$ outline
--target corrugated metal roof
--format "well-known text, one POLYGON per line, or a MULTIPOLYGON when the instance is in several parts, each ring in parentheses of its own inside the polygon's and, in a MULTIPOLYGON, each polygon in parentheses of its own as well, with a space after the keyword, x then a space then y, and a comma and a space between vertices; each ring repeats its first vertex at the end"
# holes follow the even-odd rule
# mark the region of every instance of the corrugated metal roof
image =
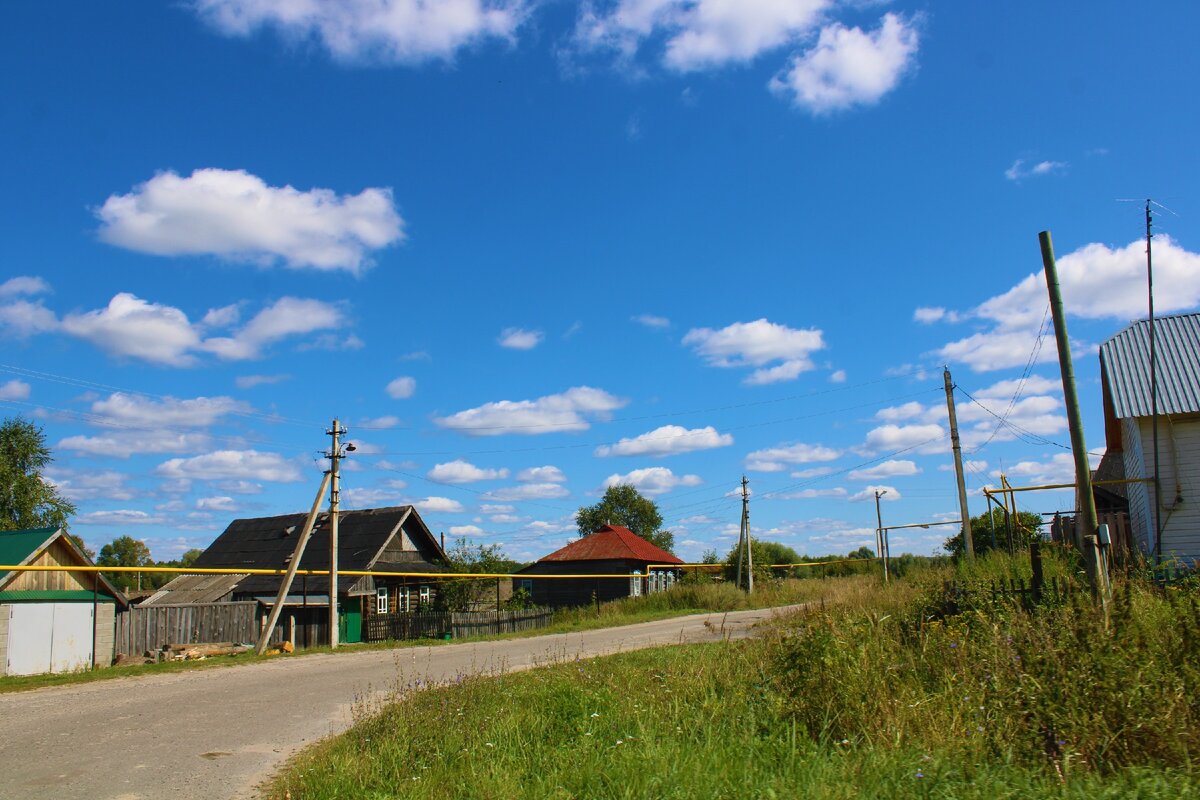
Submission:
POLYGON ((59 530, 53 527, 4 531, 0 532, 0 564, 11 565, 20 565, 33 555, 59 530))
MULTIPOLYGON (((1200 413, 1200 313, 1156 317, 1155 331, 1157 406, 1160 414, 1200 413)), ((1149 322, 1140 319, 1102 344, 1100 353, 1117 419, 1151 416, 1149 322)))
POLYGON ((218 602, 234 589, 247 574, 223 575, 204 574, 194 575, 185 574, 176 577, 138 605, 143 606, 170 605, 218 602))
POLYGON ((9 590, 0 592, 0 602, 80 602, 117 603, 116 598, 103 593, 94 594, 87 590, 9 590))
POLYGON ((638 536, 627 528, 619 526, 605 526, 596 532, 569 544, 562 548, 540 559, 538 563, 552 561, 625 560, 636 560, 659 564, 680 564, 684 562, 679 558, 638 536))

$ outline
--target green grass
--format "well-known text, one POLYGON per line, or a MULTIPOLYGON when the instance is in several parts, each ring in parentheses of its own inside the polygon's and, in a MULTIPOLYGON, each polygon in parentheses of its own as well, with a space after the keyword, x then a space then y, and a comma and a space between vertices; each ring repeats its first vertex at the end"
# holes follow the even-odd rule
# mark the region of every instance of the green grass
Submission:
MULTIPOLYGON (((269 797, 305 800, 348 798, 684 798, 858 797, 1017 798, 1171 798, 1200 795, 1200 593, 1192 586, 1160 593, 1136 582, 1120 585, 1108 629, 1080 593, 1073 601, 1028 612, 1000 601, 948 615, 941 593, 946 579, 983 588, 1001 574, 1023 577, 1020 560, 996 557, 969 567, 921 570, 885 588, 868 578, 832 579, 804 588, 825 600, 754 640, 647 650, 403 694, 382 708, 360 708, 354 728, 299 755, 265 790, 269 797)), ((1072 564, 1061 559, 1047 570, 1071 578, 1072 564)))

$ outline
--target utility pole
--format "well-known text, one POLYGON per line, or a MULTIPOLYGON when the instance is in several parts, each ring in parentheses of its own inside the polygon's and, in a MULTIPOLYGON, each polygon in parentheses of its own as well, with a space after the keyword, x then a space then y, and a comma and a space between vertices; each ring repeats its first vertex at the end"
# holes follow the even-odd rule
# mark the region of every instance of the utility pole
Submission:
POLYGON ((950 430, 962 524, 962 532, 966 556, 969 561, 974 559, 974 549, 970 515, 968 508, 967 494, 953 392, 954 387, 948 366, 944 370, 944 382, 947 404, 950 430))
POLYGON ((743 474, 742 478, 743 498, 743 512, 740 520, 735 577, 735 584, 739 589, 743 587, 742 576, 745 547, 747 522, 746 504, 746 478, 743 474))
POLYGON ((1155 504, 1154 508, 1155 540, 1155 563, 1162 563, 1162 526, 1161 521, 1162 499, 1160 472, 1156 367, 1156 345, 1152 261, 1152 221, 1151 200, 1147 198, 1145 206, 1146 247, 1147 265, 1148 305, 1150 368, 1151 418, 1153 448, 1155 504))
POLYGON ((882 496, 886 494, 887 490, 880 491, 875 489, 874 494, 877 513, 877 539, 879 546, 885 584, 889 579, 889 570, 887 554, 887 550, 886 533, 882 525, 880 500, 882 496))
POLYGON ((348 432, 340 426, 339 420, 334 418, 331 429, 325 432, 331 436, 332 446, 328 456, 331 462, 330 525, 329 643, 332 650, 337 648, 339 637, 339 626, 337 599, 338 591, 338 549, 340 490, 340 480, 339 461, 345 456, 340 444, 340 436, 348 432))
POLYGON ((742 483, 742 494, 743 504, 742 523, 745 533, 745 537, 747 572, 747 592, 752 594, 754 588, 752 542, 749 519, 748 490, 748 481, 743 474, 742 483))
POLYGON ((1053 319, 1071 441, 1076 473, 1076 488, 1084 535, 1084 557, 1092 587, 1107 620, 1109 592, 1108 579, 1098 541, 1098 520, 1092 486, 1091 474, 1078 400, 1071 352, 1051 236, 1049 231, 1039 232, 1039 240, 1053 319))

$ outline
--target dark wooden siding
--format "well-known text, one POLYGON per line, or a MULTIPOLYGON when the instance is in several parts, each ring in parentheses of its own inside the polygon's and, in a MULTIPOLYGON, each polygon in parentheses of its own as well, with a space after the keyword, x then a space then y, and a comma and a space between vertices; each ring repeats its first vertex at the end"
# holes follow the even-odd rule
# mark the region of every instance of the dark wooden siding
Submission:
POLYGON ((585 605, 594 601, 605 602, 630 596, 630 578, 604 578, 538 579, 537 575, 560 574, 624 574, 636 571, 646 572, 646 562, 606 560, 605 561, 539 562, 524 569, 514 580, 514 589, 522 588, 522 577, 532 581, 530 589, 534 603, 539 606, 562 607, 585 605))

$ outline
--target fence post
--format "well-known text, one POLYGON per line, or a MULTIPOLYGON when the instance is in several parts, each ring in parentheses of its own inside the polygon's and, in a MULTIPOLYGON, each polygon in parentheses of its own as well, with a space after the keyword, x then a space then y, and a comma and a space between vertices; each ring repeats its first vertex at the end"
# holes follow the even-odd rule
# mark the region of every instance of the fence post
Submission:
POLYGON ((1043 564, 1041 552, 1040 539, 1035 538, 1030 541, 1030 557, 1032 572, 1032 578, 1031 587, 1034 604, 1041 604, 1044 579, 1043 564))

